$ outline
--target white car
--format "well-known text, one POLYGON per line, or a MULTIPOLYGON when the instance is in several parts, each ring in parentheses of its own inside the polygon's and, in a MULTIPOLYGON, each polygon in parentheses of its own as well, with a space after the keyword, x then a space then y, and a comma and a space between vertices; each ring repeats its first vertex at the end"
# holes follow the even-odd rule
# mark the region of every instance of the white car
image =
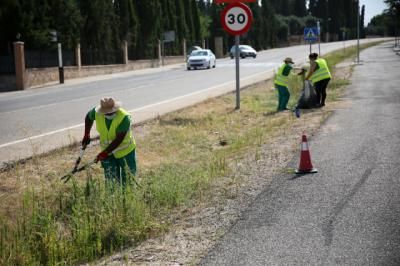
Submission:
MULTIPOLYGON (((250 46, 248 45, 239 45, 239 56, 242 58, 251 57, 256 58, 257 54, 257 51, 250 46)), ((236 47, 235 45, 230 49, 230 53, 229 53, 232 60, 235 56, 236 47)))
POLYGON ((216 58, 212 51, 208 49, 203 49, 201 50, 194 50, 189 56, 187 62, 187 70, 191 70, 193 67, 194 69, 201 68, 205 68, 210 69, 211 67, 215 68, 216 66, 216 58))

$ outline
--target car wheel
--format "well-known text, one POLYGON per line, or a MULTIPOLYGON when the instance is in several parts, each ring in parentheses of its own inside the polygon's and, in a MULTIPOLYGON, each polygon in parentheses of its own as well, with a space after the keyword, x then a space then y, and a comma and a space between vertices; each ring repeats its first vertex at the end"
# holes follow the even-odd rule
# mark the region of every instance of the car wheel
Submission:
POLYGON ((186 67, 188 68, 186 69, 190 71, 192 69, 190 67, 186 67))
POLYGON ((256 58, 256 55, 254 55, 253 58, 256 58))
POLYGON ((211 67, 211 60, 208 64, 207 69, 210 69, 211 67))
POLYGON ((216 61, 214 61, 213 69, 214 68, 216 67, 216 61))
POLYGON ((194 70, 197 70, 197 67, 194 67, 194 70))

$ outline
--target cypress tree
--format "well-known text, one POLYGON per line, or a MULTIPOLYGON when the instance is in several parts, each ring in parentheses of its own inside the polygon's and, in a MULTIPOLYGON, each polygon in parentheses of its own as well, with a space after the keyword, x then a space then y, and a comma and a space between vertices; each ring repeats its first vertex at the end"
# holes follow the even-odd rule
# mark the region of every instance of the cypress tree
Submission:
POLYGON ((360 38, 365 38, 365 21, 364 23, 365 17, 365 5, 363 5, 361 9, 360 22, 360 38))
POLYGON ((87 50, 93 51, 92 57, 96 60, 95 63, 117 63, 122 59, 120 51, 120 40, 118 30, 118 21, 111 1, 107 0, 99 0, 85 1, 79 1, 81 13, 83 18, 82 32, 81 37, 82 52, 84 53, 87 50))
POLYGON ((158 0, 148 0, 144 1, 140 0, 137 3, 137 7, 138 15, 140 23, 140 39, 138 43, 138 53, 140 56, 140 58, 155 58, 157 55, 158 40, 161 38, 161 21, 162 13, 161 6, 158 0))
POLYGON ((10 0, 5 0, 0 2, 0 54, 11 54, 12 48, 12 42, 17 39, 17 33, 21 32, 19 16, 20 9, 20 5, 18 1, 10 0))
POLYGON ((122 41, 127 41, 129 49, 129 54, 128 52, 130 58, 136 58, 136 49, 138 44, 139 36, 139 20, 136 11, 136 3, 132 0, 114 0, 114 5, 116 14, 118 19, 119 31, 119 39, 122 41))
POLYGON ((15 15, 17 16, 19 23, 17 29, 21 35, 26 47, 33 48, 49 47, 50 43, 49 41, 48 34, 51 29, 50 25, 49 10, 50 8, 46 0, 40 2, 37 0, 25 0, 19 2, 18 9, 15 15))
POLYGON ((52 0, 51 3, 51 15, 53 23, 52 22, 53 29, 57 31, 58 35, 58 41, 62 43, 63 48, 71 49, 75 48, 80 39, 82 18, 79 9, 75 0, 52 0))
POLYGON ((175 0, 176 13, 177 25, 177 34, 179 38, 177 39, 182 40, 186 38, 187 38, 188 29, 187 26, 185 19, 185 11, 184 6, 182 0, 175 0))
POLYGON ((192 9, 192 2, 189 0, 185 0, 183 1, 184 5, 184 9, 185 11, 184 13, 185 23, 188 30, 185 37, 190 41, 192 42, 197 41, 195 35, 195 31, 193 18, 192 9))
POLYGON ((192 14, 194 30, 194 36, 195 40, 202 41, 201 30, 200 13, 197 5, 196 0, 192 0, 191 6, 192 10, 192 14))
POLYGON ((294 8, 293 13, 294 15, 299 17, 303 17, 307 15, 306 2, 306 0, 294 0, 294 5, 293 3, 294 8))

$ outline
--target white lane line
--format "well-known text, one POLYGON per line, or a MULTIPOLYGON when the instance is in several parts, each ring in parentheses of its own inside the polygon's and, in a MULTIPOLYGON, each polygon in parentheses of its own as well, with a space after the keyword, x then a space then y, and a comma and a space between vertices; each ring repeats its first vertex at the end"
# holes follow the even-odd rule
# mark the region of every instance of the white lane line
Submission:
MULTIPOLYGON (((203 93, 209 91, 213 90, 217 88, 229 85, 234 83, 234 81, 229 81, 209 88, 191 93, 166 100, 156 103, 148 105, 138 108, 127 111, 133 113, 137 112, 153 107, 163 104, 165 104, 188 97, 203 93)), ((0 145, 0 148, 8 147, 9 146, 28 141, 55 134, 70 130, 76 128, 84 126, 84 124, 83 123, 69 127, 64 128, 53 131, 38 135, 18 140, 6 143, 0 145)), ((263 72, 262 72, 240 79, 245 80, 251 79, 257 76, 265 75, 275 70, 268 70, 263 72)), ((93 96, 87 97, 88 98, 95 97, 93 96)), ((77 100, 72 100, 75 101, 77 100)), ((54 105, 56 104, 51 104, 54 105)))
POLYGON ((36 139, 47 136, 51 135, 65 131, 84 126, 83 122, 82 124, 75 125, 70 127, 64 128, 57 130, 34 136, 18 140, 0 145, 0 148, 2 148, 20 143, 36 139))
POLYGON ((131 113, 137 112, 145 109, 159 105, 164 104, 178 100, 205 92, 221 87, 229 85, 233 83, 235 81, 229 81, 206 89, 194 92, 173 98, 159 102, 141 107, 136 109, 130 110, 128 111, 131 113))
MULTIPOLYGON (((25 108, 20 109, 11 111, 1 112, 0 111, 0 115, 5 114, 9 114, 24 111, 29 111, 33 110, 42 109, 48 107, 54 106, 62 104, 66 104, 70 103, 77 102, 89 99, 96 97, 96 98, 100 97, 97 95, 93 95, 91 96, 83 97, 67 101, 60 102, 56 103, 46 104, 47 105, 36 106, 25 108)), ((148 83, 150 84, 142 85, 138 86, 134 88, 129 88, 117 91, 116 91, 113 93, 118 93, 123 92, 128 90, 132 90, 132 91, 155 85, 154 83, 148 83)))
MULTIPOLYGON (((170 99, 166 100, 156 103, 148 105, 138 108, 127 111, 131 113, 132 113, 136 112, 159 105, 164 104, 178 100, 204 92, 215 89, 216 88, 228 85, 233 83, 235 81, 229 81, 216 86, 211 87, 203 90, 180 96, 170 99)), ((70 130, 75 128, 82 127, 84 126, 84 123, 83 123, 69 127, 64 128, 53 131, 38 135, 18 140, 10 142, 3 144, 0 145, 0 148, 8 147, 9 146, 24 142, 29 141, 43 137, 59 133, 70 130)))

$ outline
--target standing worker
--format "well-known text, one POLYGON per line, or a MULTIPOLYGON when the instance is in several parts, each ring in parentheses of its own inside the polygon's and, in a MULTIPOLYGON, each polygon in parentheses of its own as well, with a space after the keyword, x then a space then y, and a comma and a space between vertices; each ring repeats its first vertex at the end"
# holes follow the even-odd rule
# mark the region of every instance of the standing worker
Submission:
POLYGON ((279 96, 277 112, 287 110, 287 104, 289 100, 290 96, 290 94, 288 88, 288 77, 290 73, 293 68, 294 63, 291 58, 285 58, 284 62, 279 68, 274 81, 275 86, 278 91, 278 98, 279 96))
POLYGON ((310 79, 314 86, 317 95, 318 103, 317 107, 321 107, 325 106, 326 93, 326 89, 329 82, 332 77, 327 64, 326 60, 321 58, 318 59, 318 53, 311 53, 309 56, 311 67, 310 65, 310 70, 305 79, 308 80, 310 79))
POLYGON ((127 176, 130 175, 134 176, 136 172, 136 158, 135 153, 136 143, 131 130, 131 117, 129 113, 120 107, 121 103, 114 100, 113 98, 105 97, 100 100, 100 105, 91 109, 87 114, 85 120, 85 130, 82 142, 83 147, 89 144, 90 140, 90 131, 95 120, 97 130, 100 136, 100 141, 101 151, 97 156, 95 160, 96 162, 100 161, 102 166, 104 169, 104 174, 107 181, 116 181, 125 186, 127 180, 127 176))

